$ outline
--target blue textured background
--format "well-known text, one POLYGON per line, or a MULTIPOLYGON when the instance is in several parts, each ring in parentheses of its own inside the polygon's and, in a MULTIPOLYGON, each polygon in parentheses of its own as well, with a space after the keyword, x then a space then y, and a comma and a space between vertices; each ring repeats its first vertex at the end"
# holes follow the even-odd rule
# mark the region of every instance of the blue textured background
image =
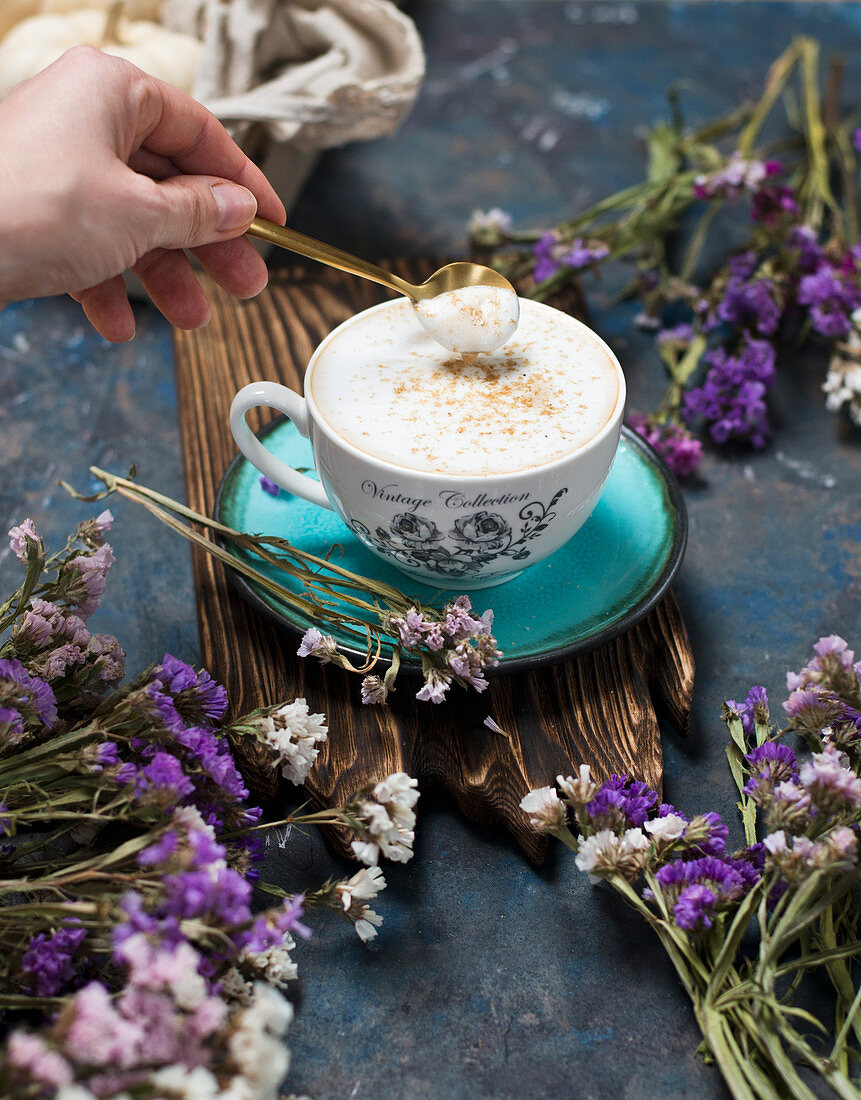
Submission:
MULTIPOLYGON (((333 918, 298 952, 301 1007, 289 1037, 295 1064, 289 1083, 320 1100, 378 1098, 600 1098, 723 1097, 719 1077, 694 1054, 699 1038, 682 992, 655 939, 605 890, 591 888, 561 851, 538 873, 497 833, 464 822, 446 802, 424 798, 415 860, 386 872, 391 887, 380 900, 386 923, 371 949, 333 918)), ((664 88, 680 81, 689 120, 701 122, 759 90, 768 62, 798 33, 812 34, 847 59, 847 96, 861 86, 861 6, 850 4, 598 3, 516 0, 430 1, 409 5, 428 46, 429 70, 419 103, 398 136, 326 154, 294 214, 295 227, 368 255, 463 253, 465 223, 474 207, 504 206, 519 223, 551 223, 641 176, 643 127, 665 113, 664 88)), ((861 647, 861 439, 823 409, 821 357, 785 354, 773 400, 774 442, 764 453, 711 451, 687 497, 691 522, 688 554, 676 586, 698 661, 692 732, 687 741, 665 734, 666 797, 685 810, 716 809, 734 821, 732 788, 724 763, 720 702, 762 682, 779 700, 786 668, 798 668, 819 634, 839 632, 861 647)), ((136 461, 142 480, 176 496, 183 493, 169 329, 148 307, 139 308, 139 336, 128 347, 110 348, 89 333, 74 302, 54 300, 11 307, 0 315, 0 517, 7 525, 31 514, 47 537, 58 539, 87 511, 53 486, 59 476, 86 488, 90 462, 120 469, 136 461)), ((122 636, 133 672, 168 649, 189 660, 198 654, 187 549, 142 513, 120 503, 113 540, 119 558, 97 626, 122 636)), ((613 280, 589 289, 596 326, 626 366, 632 409, 647 407, 660 390, 660 372, 649 340, 633 333, 628 307, 608 308, 613 280)), ((341 871, 315 837, 280 832, 271 838, 269 876, 296 889, 341 871)), ((8 588, 17 566, 0 550, 0 583, 8 588)))

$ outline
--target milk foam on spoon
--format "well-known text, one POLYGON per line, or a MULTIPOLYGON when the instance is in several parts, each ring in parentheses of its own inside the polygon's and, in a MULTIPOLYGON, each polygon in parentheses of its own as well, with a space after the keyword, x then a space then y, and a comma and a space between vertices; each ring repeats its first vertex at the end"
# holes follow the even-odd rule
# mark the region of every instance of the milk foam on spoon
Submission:
POLYGON ((518 297, 512 289, 490 286, 467 286, 415 302, 415 312, 426 331, 442 347, 456 353, 471 355, 493 352, 508 342, 517 330, 520 310, 518 297))

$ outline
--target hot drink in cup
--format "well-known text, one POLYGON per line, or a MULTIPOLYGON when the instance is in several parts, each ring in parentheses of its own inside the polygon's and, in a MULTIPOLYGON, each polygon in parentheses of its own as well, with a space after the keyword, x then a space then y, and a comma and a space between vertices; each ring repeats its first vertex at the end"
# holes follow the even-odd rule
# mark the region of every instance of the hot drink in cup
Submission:
POLYGON ((252 383, 237 394, 231 410, 231 427, 240 449, 259 470, 287 490, 338 512, 360 541, 413 578, 438 587, 478 588, 504 582, 565 544, 586 520, 597 502, 619 442, 626 386, 618 361, 606 344, 584 324, 545 304, 521 299, 517 329, 502 347, 467 359, 439 345, 419 322, 408 299, 396 299, 367 310, 336 328, 313 353, 304 381, 305 399, 275 382, 252 383), (269 452, 246 426, 245 411, 261 404, 281 410, 310 438, 320 483, 296 472, 269 452))

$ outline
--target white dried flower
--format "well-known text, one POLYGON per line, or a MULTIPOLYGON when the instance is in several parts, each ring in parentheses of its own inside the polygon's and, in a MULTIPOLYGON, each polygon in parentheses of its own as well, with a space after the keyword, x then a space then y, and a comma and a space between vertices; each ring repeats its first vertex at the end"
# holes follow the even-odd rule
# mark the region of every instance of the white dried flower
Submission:
POLYGON ((487 211, 475 209, 471 216, 468 227, 471 234, 477 231, 492 229, 497 230, 506 230, 511 228, 512 216, 497 206, 487 211))
POLYGON ((240 957, 241 961, 255 970, 272 985, 280 989, 286 988, 287 984, 297 978, 299 969, 289 954, 296 946, 292 935, 285 933, 281 944, 272 946, 261 952, 243 950, 240 957))
POLYGON ((176 1064, 171 1066, 163 1067, 154 1072, 152 1076, 152 1083, 158 1096, 178 1100, 220 1100, 222 1093, 218 1081, 207 1068, 199 1066, 190 1071, 186 1065, 176 1064))
POLYGON ((566 826, 567 818, 567 810, 565 805, 559 798, 555 788, 547 786, 529 792, 520 802, 520 808, 529 815, 531 825, 538 831, 544 833, 552 833, 566 826))
POLYGON ((641 828, 630 828, 620 836, 608 829, 602 830, 590 837, 578 837, 579 845, 575 860, 578 869, 598 877, 607 873, 619 872, 631 880, 642 867, 644 862, 644 853, 650 846, 649 839, 641 828))
POLYGON ((228 1038, 227 1045, 231 1059, 244 1078, 243 1084, 249 1088, 248 1095, 258 1100, 277 1100, 279 1088, 289 1067, 289 1054, 282 1038, 293 1016, 292 1006, 278 991, 261 982, 254 982, 251 1004, 238 1013, 235 1029, 228 1038))
POLYGON ((376 929, 382 924, 382 917, 367 906, 366 902, 377 896, 386 886, 384 875, 377 866, 363 868, 345 882, 336 885, 335 892, 346 914, 354 923, 356 931, 360 938, 366 942, 375 937, 377 933, 376 929))
POLYGON ((656 842, 670 842, 681 838, 684 834, 688 824, 685 818, 679 814, 670 813, 665 816, 650 820, 645 823, 645 829, 656 842))
POLYGON ((415 821, 414 807, 419 797, 417 781, 402 771, 391 775, 376 785, 371 793, 371 798, 360 801, 354 808, 354 817, 358 820, 355 828, 360 837, 350 844, 356 858, 369 865, 376 865, 380 854, 395 862, 407 862, 412 856, 415 821))
POLYGON ((589 765, 580 764, 577 778, 557 776, 557 784, 564 799, 574 806, 582 806, 592 800, 597 789, 596 785, 592 779, 589 765))
POLYGON ((318 746, 327 739, 328 730, 323 714, 312 714, 304 698, 297 699, 265 714, 258 725, 258 735, 276 754, 276 766, 281 768, 282 775, 296 785, 302 785, 319 752, 318 746))
POLYGON ((236 967, 230 967, 220 979, 221 995, 225 1000, 245 1005, 250 1005, 252 998, 253 990, 252 983, 245 978, 236 967))
POLYGON ((861 338, 857 326, 861 325, 861 311, 857 310, 851 315, 855 325, 845 341, 837 343, 822 389, 826 395, 826 408, 830 411, 836 411, 845 407, 852 421, 856 424, 861 424, 861 338))

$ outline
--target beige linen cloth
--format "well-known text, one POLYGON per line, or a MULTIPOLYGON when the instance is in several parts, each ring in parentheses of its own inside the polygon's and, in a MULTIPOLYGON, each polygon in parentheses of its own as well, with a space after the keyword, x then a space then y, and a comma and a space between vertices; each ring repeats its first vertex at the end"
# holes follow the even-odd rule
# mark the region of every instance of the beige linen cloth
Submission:
POLYGON ((320 151, 355 140, 365 140, 392 133, 412 106, 425 70, 423 49, 414 23, 387 0, 164 0, 162 21, 173 29, 198 35, 204 44, 193 95, 215 113, 250 154, 260 161, 289 209, 320 151))

